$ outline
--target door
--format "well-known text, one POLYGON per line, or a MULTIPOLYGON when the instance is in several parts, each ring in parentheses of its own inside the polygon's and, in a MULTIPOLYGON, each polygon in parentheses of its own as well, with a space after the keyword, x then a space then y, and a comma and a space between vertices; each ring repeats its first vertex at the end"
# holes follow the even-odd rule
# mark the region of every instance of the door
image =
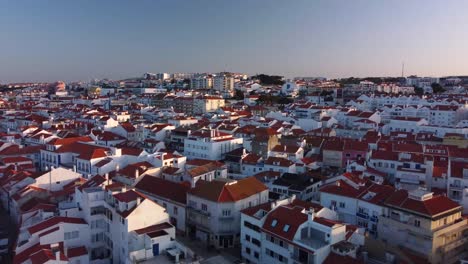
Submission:
POLYGON ((158 256, 159 254, 159 244, 153 244, 153 256, 158 256))

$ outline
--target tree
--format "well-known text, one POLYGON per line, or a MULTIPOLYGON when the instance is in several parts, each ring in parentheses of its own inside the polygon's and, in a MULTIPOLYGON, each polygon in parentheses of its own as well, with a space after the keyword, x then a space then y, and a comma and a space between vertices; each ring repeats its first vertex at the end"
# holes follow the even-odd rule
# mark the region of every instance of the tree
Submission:
POLYGON ((431 86, 434 94, 435 93, 442 93, 446 91, 439 83, 432 83, 431 86))
POLYGON ((261 81, 260 82, 260 84, 267 85, 284 85, 283 76, 261 74, 259 74, 259 75, 253 76, 252 79, 261 81))
POLYGON ((278 98, 277 98, 276 102, 279 104, 284 105, 292 103, 294 101, 290 98, 286 97, 280 97, 278 98))
POLYGON ((320 96, 326 96, 334 94, 333 93, 333 91, 330 91, 322 90, 320 94, 320 96))
POLYGON ((423 88, 415 86, 414 87, 414 91, 416 95, 423 95, 424 93, 424 92, 423 88))
POLYGON ((236 88, 235 93, 233 98, 237 100, 243 100, 244 98, 244 94, 241 90, 237 90, 236 88))
POLYGON ((299 98, 305 98, 308 94, 307 90, 301 89, 298 94, 299 98))

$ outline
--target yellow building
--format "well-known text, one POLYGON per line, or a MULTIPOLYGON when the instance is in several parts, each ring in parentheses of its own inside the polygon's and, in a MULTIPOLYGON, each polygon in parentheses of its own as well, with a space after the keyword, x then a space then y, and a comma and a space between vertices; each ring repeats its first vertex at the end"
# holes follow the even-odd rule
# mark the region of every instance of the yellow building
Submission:
POLYGON ((384 217, 379 217, 378 231, 383 241, 390 245, 404 248, 422 257, 427 258, 430 263, 442 263, 447 264, 454 263, 468 256, 468 219, 462 216, 462 207, 457 203, 445 196, 437 196, 432 193, 420 189, 412 191, 400 190, 391 195, 384 203, 384 217))
POLYGON ((446 133, 443 139, 443 144, 448 145, 452 145, 457 146, 460 148, 467 148, 468 146, 468 140, 463 134, 453 133, 446 133))

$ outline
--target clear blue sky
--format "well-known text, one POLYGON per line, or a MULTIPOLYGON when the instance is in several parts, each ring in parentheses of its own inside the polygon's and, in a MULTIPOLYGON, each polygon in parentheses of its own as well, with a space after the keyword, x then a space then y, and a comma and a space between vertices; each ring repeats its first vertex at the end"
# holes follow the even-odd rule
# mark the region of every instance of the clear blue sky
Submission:
POLYGON ((129 0, 125 1, 115 0, 0 0, 0 82, 18 81, 87 80, 94 78, 121 78, 138 76, 145 72, 203 72, 230 71, 279 74, 289 77, 306 76, 345 77, 352 76, 397 76, 401 74, 401 62, 405 61, 406 74, 438 76, 452 74, 468 74, 468 1, 432 0, 316 0, 129 0))

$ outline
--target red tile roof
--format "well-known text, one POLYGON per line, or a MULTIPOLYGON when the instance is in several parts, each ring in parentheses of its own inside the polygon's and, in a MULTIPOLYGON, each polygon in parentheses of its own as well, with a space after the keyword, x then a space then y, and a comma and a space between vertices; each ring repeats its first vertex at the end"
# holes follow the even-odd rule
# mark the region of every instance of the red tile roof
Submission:
POLYGON ((385 202, 386 205, 413 212, 425 215, 431 217, 446 212, 456 209, 460 209, 462 207, 457 203, 445 196, 440 195, 436 195, 426 200, 422 201, 413 199, 408 196, 408 191, 404 190, 399 190, 392 194, 385 202))
POLYGON ((32 160, 26 157, 21 156, 18 156, 14 157, 7 157, 2 159, 2 162, 6 164, 11 163, 29 162, 32 162, 32 160))
POLYGON ((264 184, 259 181, 254 177, 249 177, 237 181, 229 182, 218 180, 213 181, 198 185, 194 188, 189 191, 189 193, 195 196, 212 201, 222 203, 235 202, 246 198, 259 193, 269 189, 264 184))
POLYGON ((468 171, 468 162, 454 161, 450 161, 450 165, 451 171, 450 170, 451 175, 449 176, 456 178, 463 178, 463 171, 466 170, 468 171))
POLYGON ((285 167, 289 167, 295 164, 291 161, 289 159, 278 157, 269 157, 265 160, 265 164, 275 166, 285 167))
POLYGON ((81 247, 68 248, 67 253, 67 257, 70 258, 76 257, 89 254, 88 253, 88 251, 86 247, 84 246, 79 246, 81 247))
POLYGON ((270 151, 285 153, 289 153, 293 154, 299 151, 300 147, 299 146, 285 145, 277 145, 270 151))
POLYGON ((163 223, 158 224, 135 230, 134 230, 138 235, 145 234, 162 230, 172 228, 174 226, 167 222, 163 222, 163 223))
POLYGON ((143 197, 136 192, 132 190, 129 190, 129 191, 116 194, 113 195, 116 200, 127 203, 133 201, 135 201, 138 197, 143 198, 143 197))
POLYGON ((13 263, 16 264, 21 264, 28 260, 30 258, 29 257, 43 249, 50 249, 50 245, 41 245, 38 243, 34 245, 22 251, 22 252, 15 255, 14 254, 13 263))
POLYGON ((81 218, 63 217, 56 216, 45 220, 40 223, 35 225, 28 228, 28 233, 33 234, 39 232, 43 230, 61 223, 80 224, 87 224, 84 219, 81 218))
POLYGON ((136 189, 145 193, 149 195, 153 195, 165 198, 185 205, 186 203, 187 192, 189 191, 190 187, 183 184, 177 183, 148 175, 145 175, 135 186, 136 189))
MULTIPOLYGON (((32 264, 41 264, 45 263, 49 261, 55 260, 56 258, 55 254, 49 249, 42 249, 38 251, 30 256, 29 259, 30 259, 32 264)), ((68 258, 61 252, 60 251, 59 256, 60 260, 64 261, 68 261, 68 258)))
POLYGON ((52 140, 47 144, 52 145, 66 145, 71 144, 77 142, 92 142, 93 140, 88 136, 84 136, 80 137, 64 138, 57 138, 52 140))
POLYGON ((94 145, 86 144, 78 142, 75 142, 70 144, 62 146, 55 152, 60 153, 74 153, 78 154, 78 158, 85 160, 89 160, 97 158, 105 157, 107 156, 106 152, 111 150, 110 149, 105 147, 94 145))
POLYGON ((279 206, 271 212, 267 216, 262 227, 263 230, 286 239, 292 241, 300 225, 307 221, 308 217, 307 214, 302 213, 303 207, 293 207, 279 206), (289 225, 289 229, 285 232, 284 229, 285 225, 289 225), (276 225, 272 227, 272 223, 276 220, 276 225))

